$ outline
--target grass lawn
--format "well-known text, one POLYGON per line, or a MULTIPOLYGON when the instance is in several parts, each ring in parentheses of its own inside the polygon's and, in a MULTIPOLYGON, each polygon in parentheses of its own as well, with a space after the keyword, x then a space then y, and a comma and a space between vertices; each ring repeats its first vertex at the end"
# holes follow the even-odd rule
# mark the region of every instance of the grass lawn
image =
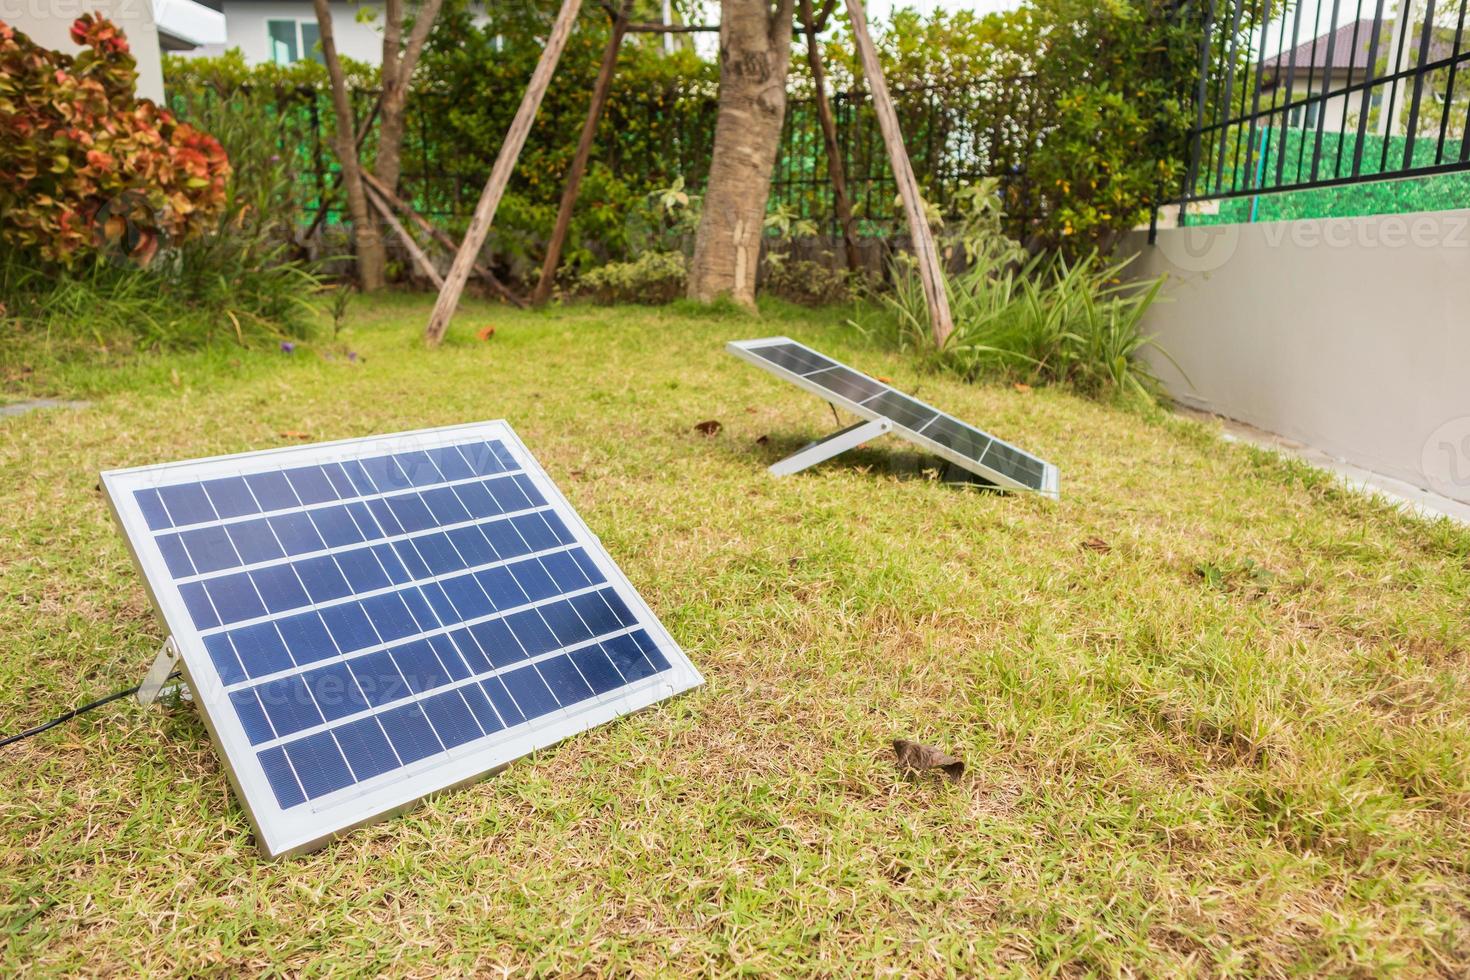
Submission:
POLYGON ((95 482, 104 469, 498 417, 508 418, 709 680, 699 691, 564 743, 298 860, 263 862, 194 710, 118 703, 0 752, 0 972, 374 972, 903 973, 1470 973, 1470 532, 1399 515, 1298 464, 1219 440, 1197 424, 1121 411, 1050 390, 1027 392, 919 375, 902 356, 869 346, 832 316, 573 307, 536 316, 470 303, 442 351, 419 346, 429 298, 394 297, 355 306, 342 339, 360 358, 230 352, 154 358, 102 372, 9 368, 10 387, 94 398, 92 407, 0 419, 0 734, 139 680, 162 636, 95 482), (725 339, 789 332, 1057 462, 1063 499, 987 495, 934 482, 926 461, 892 438, 793 479, 773 480, 763 467, 834 425, 827 406, 722 352, 725 339), (957 784, 898 774, 888 745, 914 737, 964 757, 970 770, 957 784), (692 430, 707 418, 724 423, 714 438, 692 430))

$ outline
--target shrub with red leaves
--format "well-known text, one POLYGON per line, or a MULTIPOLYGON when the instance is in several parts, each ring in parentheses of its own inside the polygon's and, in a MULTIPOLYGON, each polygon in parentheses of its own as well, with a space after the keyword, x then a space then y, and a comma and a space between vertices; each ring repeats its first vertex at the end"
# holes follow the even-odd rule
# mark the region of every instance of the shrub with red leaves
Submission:
POLYGON ((212 226, 224 209, 230 164, 218 140, 176 120, 171 112, 135 95, 136 66, 124 34, 108 21, 88 13, 72 24, 71 37, 85 48, 76 57, 41 47, 0 20, 0 242, 49 264, 71 267, 83 256, 119 251, 146 265, 163 244, 185 240, 212 226))

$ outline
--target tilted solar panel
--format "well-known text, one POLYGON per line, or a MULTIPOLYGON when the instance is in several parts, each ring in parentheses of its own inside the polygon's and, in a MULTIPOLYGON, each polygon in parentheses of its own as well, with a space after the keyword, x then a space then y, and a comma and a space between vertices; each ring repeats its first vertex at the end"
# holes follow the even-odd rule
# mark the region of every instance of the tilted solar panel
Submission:
POLYGON ((350 827, 407 805, 423 795, 477 777, 519 756, 702 683, 699 674, 507 424, 485 423, 103 473, 102 482, 157 607, 178 648, 185 676, 265 851, 273 856, 307 849, 350 827))
POLYGON ((1059 479, 1056 467, 875 379, 854 370, 788 337, 728 342, 728 351, 871 422, 887 422, 896 433, 1000 488, 1036 491, 1054 498, 1059 494, 1059 479))

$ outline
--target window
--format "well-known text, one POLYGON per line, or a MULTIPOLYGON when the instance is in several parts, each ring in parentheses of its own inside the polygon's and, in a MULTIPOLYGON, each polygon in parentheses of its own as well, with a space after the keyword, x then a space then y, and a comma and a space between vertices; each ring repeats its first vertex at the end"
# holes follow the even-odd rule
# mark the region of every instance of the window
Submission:
POLYGON ((321 63, 324 59, 318 48, 320 37, 318 24, 314 21, 268 20, 267 25, 270 62, 280 65, 288 65, 304 58, 310 58, 321 63))

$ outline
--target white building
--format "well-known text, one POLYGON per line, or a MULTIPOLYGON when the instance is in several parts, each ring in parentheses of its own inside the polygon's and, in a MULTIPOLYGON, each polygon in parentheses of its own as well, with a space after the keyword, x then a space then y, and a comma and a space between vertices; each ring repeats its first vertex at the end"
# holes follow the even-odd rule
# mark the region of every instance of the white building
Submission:
MULTIPOLYGON (((193 52, 202 55, 216 55, 237 47, 250 65, 265 63, 287 64, 313 58, 320 60, 318 25, 312 0, 202 0, 220 11, 224 21, 224 38, 220 43, 199 47, 193 52)), ((381 2, 333 0, 329 5, 337 49, 343 56, 376 66, 381 63, 383 10, 381 2)))

